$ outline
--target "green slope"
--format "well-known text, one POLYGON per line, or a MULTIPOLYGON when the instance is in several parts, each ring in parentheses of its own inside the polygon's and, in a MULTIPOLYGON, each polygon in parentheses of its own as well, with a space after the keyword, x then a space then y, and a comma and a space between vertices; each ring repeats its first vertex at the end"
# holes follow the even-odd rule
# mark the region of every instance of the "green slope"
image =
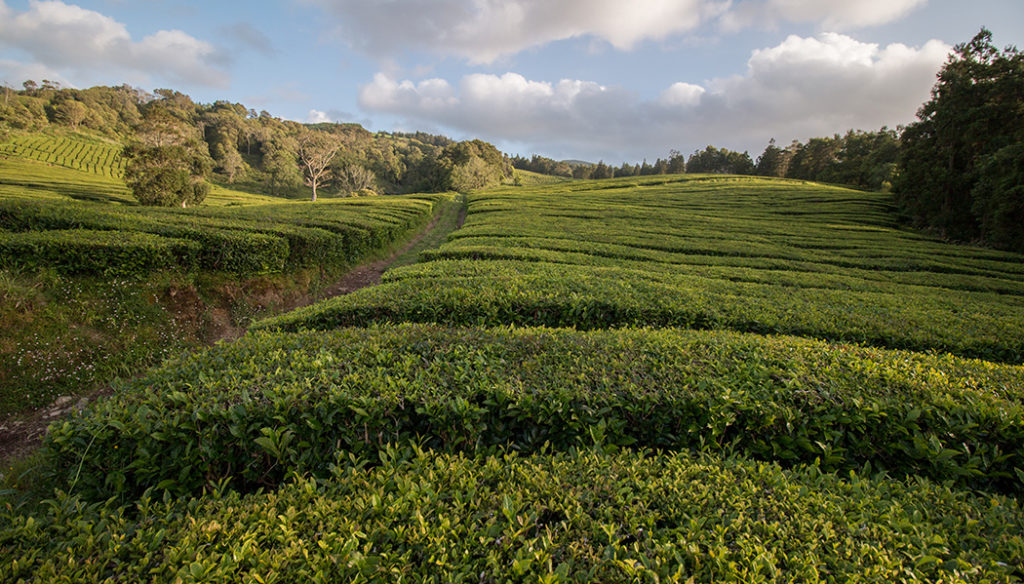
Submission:
POLYGON ((888 196, 791 181, 742 178, 685 176, 671 179, 597 181, 491 191, 471 196, 466 224, 444 246, 427 255, 430 261, 391 272, 383 285, 260 323, 263 328, 329 328, 395 320, 457 324, 570 326, 584 329, 623 326, 675 326, 790 334, 894 348, 934 350, 1017 363, 1024 358, 1024 257, 1014 254, 942 243, 895 227, 888 196))

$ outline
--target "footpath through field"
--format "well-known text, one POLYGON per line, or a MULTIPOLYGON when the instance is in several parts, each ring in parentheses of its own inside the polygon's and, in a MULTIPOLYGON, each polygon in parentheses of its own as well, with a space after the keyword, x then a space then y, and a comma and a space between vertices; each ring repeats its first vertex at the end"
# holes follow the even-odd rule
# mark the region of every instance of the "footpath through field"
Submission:
MULTIPOLYGON (((465 195, 461 195, 454 201, 442 204, 440 212, 421 232, 415 236, 403 247, 388 257, 367 263, 354 268, 325 290, 316 301, 347 294, 363 288, 380 284, 384 272, 393 267, 408 265, 416 262, 421 251, 438 248, 445 240, 448 234, 462 226, 465 220, 467 211, 465 195)), ((296 308, 310 304, 315 301, 311 297, 309 301, 292 307, 296 308)))

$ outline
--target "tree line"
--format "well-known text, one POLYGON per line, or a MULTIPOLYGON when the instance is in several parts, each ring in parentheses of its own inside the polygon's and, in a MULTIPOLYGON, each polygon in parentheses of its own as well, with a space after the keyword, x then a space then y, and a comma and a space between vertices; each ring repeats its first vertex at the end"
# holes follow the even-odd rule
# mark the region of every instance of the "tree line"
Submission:
POLYGON ((768 176, 835 183, 856 187, 876 190, 889 188, 895 172, 899 141, 899 131, 884 128, 874 132, 850 131, 843 135, 810 139, 806 144, 795 140, 786 147, 778 147, 773 138, 755 162, 747 152, 738 152, 709 145, 702 150, 695 151, 687 158, 676 150, 671 150, 667 159, 658 158, 653 165, 646 160, 638 164, 623 163, 620 167, 609 166, 602 161, 596 164, 578 163, 574 166, 537 155, 527 158, 516 155, 510 159, 514 167, 539 173, 581 179, 596 179, 683 173, 724 174, 768 176))
POLYGON ((4 85, 0 108, 0 139, 9 132, 64 131, 85 131, 99 134, 126 145, 124 153, 128 159, 125 181, 144 204, 189 205, 200 203, 209 188, 207 179, 241 188, 281 196, 309 195, 315 200, 318 192, 336 195, 358 195, 470 189, 483 187, 511 177, 511 165, 493 145, 477 140, 459 143, 446 137, 422 133, 371 133, 358 124, 303 124, 274 117, 266 111, 257 112, 241 104, 222 101, 197 105, 189 96, 170 89, 159 89, 151 93, 127 85, 84 89, 63 88, 53 81, 27 81, 19 91, 4 85))

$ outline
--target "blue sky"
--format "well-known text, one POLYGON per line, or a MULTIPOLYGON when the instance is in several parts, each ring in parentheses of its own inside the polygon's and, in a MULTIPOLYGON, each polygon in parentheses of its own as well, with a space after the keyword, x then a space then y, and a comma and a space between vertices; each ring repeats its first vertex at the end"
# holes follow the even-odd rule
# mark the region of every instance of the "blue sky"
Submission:
POLYGON ((618 162, 665 157, 671 148, 687 153, 709 144, 759 154, 771 137, 782 144, 855 128, 871 129, 911 122, 953 44, 969 40, 983 25, 992 30, 997 44, 1024 46, 1024 2, 1017 0, 470 0, 296 0, 237 2, 174 0, 0 1, 0 80, 15 88, 26 79, 50 79, 75 87, 129 83, 149 90, 170 86, 204 103, 224 99, 295 121, 357 121, 371 130, 419 130, 489 140, 508 152, 618 162))

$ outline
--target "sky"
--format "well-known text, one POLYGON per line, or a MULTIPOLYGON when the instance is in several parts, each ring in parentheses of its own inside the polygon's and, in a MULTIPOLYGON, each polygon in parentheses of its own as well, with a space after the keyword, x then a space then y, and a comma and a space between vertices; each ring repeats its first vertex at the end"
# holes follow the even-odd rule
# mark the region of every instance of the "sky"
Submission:
POLYGON ((689 154, 710 144, 757 156, 773 137, 780 145, 855 129, 874 130, 912 122, 954 44, 969 41, 984 25, 993 32, 995 44, 1024 46, 1024 0, 253 0, 245 3, 216 0, 0 0, 0 81, 16 89, 26 80, 48 79, 72 87, 130 84, 145 89, 172 88, 204 104, 223 99, 299 122, 358 122, 371 131, 421 131, 490 141, 507 153, 620 163, 667 157, 670 149, 689 154))

